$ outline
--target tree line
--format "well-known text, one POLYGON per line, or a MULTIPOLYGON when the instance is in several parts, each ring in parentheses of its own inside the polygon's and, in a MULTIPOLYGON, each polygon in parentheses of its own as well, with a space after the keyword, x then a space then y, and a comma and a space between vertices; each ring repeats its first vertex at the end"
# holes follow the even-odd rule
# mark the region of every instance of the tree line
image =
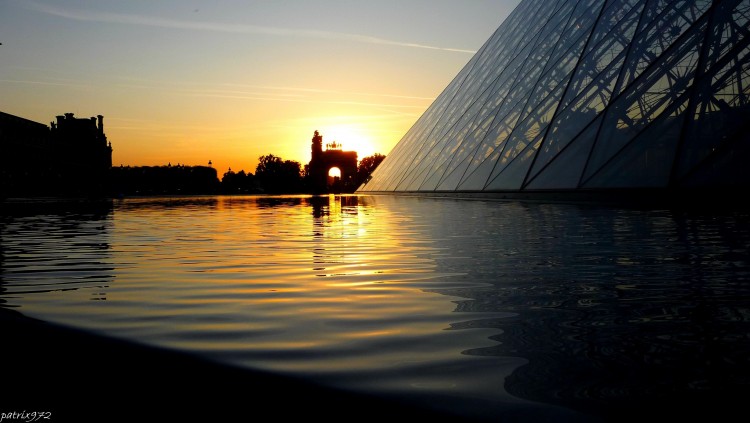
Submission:
MULTIPOLYGON (((260 156, 254 173, 241 170, 235 172, 230 167, 219 180, 216 169, 206 166, 167 165, 163 166, 112 167, 110 175, 110 184, 113 194, 117 196, 132 195, 169 195, 192 194, 291 194, 312 193, 308 166, 292 160, 287 160, 272 154, 260 156)), ((369 179, 370 175, 386 156, 378 153, 360 160, 355 178, 356 188, 369 179)))

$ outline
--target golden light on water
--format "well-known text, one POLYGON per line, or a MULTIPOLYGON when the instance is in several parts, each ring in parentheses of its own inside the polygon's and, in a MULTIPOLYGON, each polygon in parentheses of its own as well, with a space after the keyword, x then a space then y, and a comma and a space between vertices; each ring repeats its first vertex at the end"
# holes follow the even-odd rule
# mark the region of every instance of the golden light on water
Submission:
MULTIPOLYGON (((450 325, 469 316, 455 316, 457 297, 431 291, 442 286, 447 275, 436 268, 434 258, 437 253, 418 214, 375 206, 375 198, 330 195, 322 197, 304 196, 282 197, 246 196, 150 199, 127 199, 119 203, 105 225, 92 225, 93 237, 106 240, 106 249, 66 254, 65 269, 82 265, 89 270, 92 260, 102 264, 92 282, 74 290, 55 290, 26 297, 23 305, 36 316, 82 328, 91 328, 149 344, 203 353, 230 363, 303 374, 356 375, 356 384, 397 389, 443 385, 476 377, 462 366, 474 362, 460 352, 468 348, 494 345, 491 330, 479 329, 463 332, 459 343, 450 325), (422 375, 419 370, 428 362, 455 363, 457 372, 436 376, 422 375), (374 369, 392 369, 370 380, 360 376, 374 369)), ((35 239, 44 246, 49 236, 41 231, 35 239)), ((44 252, 59 248, 58 238, 54 244, 43 248, 44 252)), ((43 274, 57 282, 57 273, 43 274)), ((70 246, 91 244, 71 240, 70 246)), ((484 313, 472 313, 471 318, 481 317, 484 313)))
MULTIPOLYGON (((747 288, 736 282, 748 265, 736 255, 737 245, 748 240, 745 214, 687 216, 666 210, 636 210, 534 202, 476 201, 399 196, 234 196, 127 198, 115 201, 106 213, 51 213, 10 215, 2 224, 2 303, 28 316, 147 344, 195 353, 219 362, 286 373, 342 388, 409 397, 463 399, 455 405, 485 412, 485 406, 527 405, 538 400, 517 394, 547 392, 555 409, 562 395, 579 401, 591 399, 595 412, 614 391, 616 403, 630 407, 630 392, 648 392, 653 386, 654 364, 676 362, 685 364, 664 373, 678 381, 676 393, 705 395, 706 386, 692 387, 715 369, 704 362, 705 333, 727 333, 722 345, 717 344, 717 375, 745 372, 744 326, 738 326, 732 310, 744 310, 747 288), (624 257, 643 279, 634 280, 617 259, 624 257), (698 320, 692 312, 708 303, 716 305, 698 320), (627 390, 620 386, 619 374, 629 374, 627 390), (638 318, 622 321, 624 310, 638 318), (570 374, 585 375, 570 384, 570 374)), ((101 368, 118 364, 104 357, 101 368)))

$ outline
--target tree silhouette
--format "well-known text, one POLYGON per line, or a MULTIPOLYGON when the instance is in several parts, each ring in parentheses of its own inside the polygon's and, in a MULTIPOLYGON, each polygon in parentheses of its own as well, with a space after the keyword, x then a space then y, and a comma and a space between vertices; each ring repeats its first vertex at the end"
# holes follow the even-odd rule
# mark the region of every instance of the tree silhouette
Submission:
POLYGON ((232 171, 231 167, 223 176, 221 183, 222 192, 226 194, 234 194, 241 193, 239 194, 256 193, 260 191, 253 173, 247 173, 243 170, 236 172, 232 171))
POLYGON ((255 176, 266 193, 298 193, 302 191, 302 167, 300 163, 292 160, 284 160, 277 156, 271 155, 259 156, 259 162, 256 168, 255 176))

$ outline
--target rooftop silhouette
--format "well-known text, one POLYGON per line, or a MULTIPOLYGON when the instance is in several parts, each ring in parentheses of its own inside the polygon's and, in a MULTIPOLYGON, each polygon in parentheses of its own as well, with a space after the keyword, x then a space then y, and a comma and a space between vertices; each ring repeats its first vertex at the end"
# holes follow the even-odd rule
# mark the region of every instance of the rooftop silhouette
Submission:
POLYGON ((4 198, 14 196, 100 196, 105 194, 107 189, 108 173, 112 163, 112 147, 104 132, 103 116, 99 115, 91 118, 76 118, 72 112, 58 116, 49 126, 16 116, 0 112, 0 155, 2 159, 2 168, 0 175, 0 197, 4 198))

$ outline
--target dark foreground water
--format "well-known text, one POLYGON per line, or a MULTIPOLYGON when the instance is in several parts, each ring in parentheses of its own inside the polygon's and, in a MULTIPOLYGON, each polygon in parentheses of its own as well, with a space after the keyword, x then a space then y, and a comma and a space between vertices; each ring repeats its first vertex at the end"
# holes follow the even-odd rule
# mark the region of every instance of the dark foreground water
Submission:
POLYGON ((727 406, 750 389, 750 213, 636 209, 581 205, 377 196, 261 197, 130 198, 95 207, 49 203, 4 205, 0 225, 0 305, 30 316, 139 342, 193 352, 222 362, 300 376, 342 389, 396 396, 431 407, 502 421, 507 410, 529 409, 529 416, 558 416, 560 420, 609 419, 632 406, 679 406, 679 399, 715 406, 716 399, 727 398, 727 406))

